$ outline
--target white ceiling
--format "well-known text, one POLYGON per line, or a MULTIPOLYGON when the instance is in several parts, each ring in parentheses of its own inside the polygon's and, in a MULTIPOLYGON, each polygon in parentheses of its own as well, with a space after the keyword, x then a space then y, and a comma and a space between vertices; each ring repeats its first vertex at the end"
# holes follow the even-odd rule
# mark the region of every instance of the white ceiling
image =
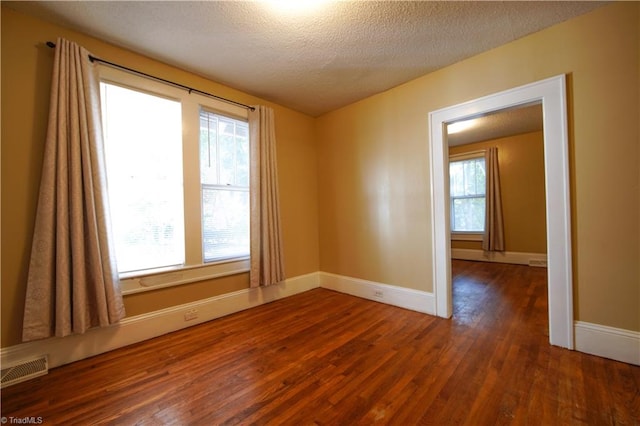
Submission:
POLYGON ((184 69, 248 93, 311 115, 316 116, 383 91, 443 67, 600 7, 604 2, 566 2, 422 1, 329 1, 307 13, 281 12, 267 2, 245 1, 152 1, 12 2, 2 1, 3 5, 65 26, 184 69))

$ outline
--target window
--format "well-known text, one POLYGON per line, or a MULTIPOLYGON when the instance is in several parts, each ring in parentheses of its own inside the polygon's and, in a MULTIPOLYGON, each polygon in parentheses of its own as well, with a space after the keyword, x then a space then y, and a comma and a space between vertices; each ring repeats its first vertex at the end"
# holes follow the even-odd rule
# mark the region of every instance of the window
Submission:
POLYGON ((128 272, 180 264, 184 264, 184 233, 182 155, 181 106, 179 102, 106 83, 101 83, 101 92, 106 161, 112 226, 115 242, 115 249, 119 272, 128 272))
POLYGON ((204 261, 249 255, 249 140, 248 123, 203 110, 200 114, 200 166, 202 194, 203 242, 204 261))
POLYGON ((246 109, 212 99, 107 67, 101 67, 101 94, 106 165, 110 204, 110 211, 117 263, 125 294, 165 286, 197 281, 208 278, 248 271, 249 264, 249 134, 246 109), (170 273, 178 269, 181 273, 170 273))
POLYGON ((450 173, 451 231, 455 233, 484 233, 485 211, 485 197, 486 185, 485 162, 484 155, 476 156, 453 157, 450 163, 450 173))

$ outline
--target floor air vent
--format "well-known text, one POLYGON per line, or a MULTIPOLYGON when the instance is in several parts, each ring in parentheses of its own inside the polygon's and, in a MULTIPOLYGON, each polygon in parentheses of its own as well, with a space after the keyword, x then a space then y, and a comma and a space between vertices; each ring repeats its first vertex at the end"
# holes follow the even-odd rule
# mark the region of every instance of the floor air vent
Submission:
POLYGON ((42 356, 37 358, 22 362, 12 366, 1 369, 1 381, 0 388, 2 388, 21 382, 40 376, 44 375, 48 373, 48 360, 46 356, 42 356))

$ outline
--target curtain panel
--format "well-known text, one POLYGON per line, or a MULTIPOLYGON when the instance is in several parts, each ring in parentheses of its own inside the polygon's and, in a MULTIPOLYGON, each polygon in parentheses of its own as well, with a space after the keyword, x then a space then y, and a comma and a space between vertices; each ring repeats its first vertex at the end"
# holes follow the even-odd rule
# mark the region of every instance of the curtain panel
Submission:
POLYGON ((58 38, 55 51, 48 126, 46 138, 42 173, 28 276, 23 326, 23 342, 55 336, 61 337, 76 333, 82 333, 93 327, 117 323, 125 314, 110 235, 100 107, 99 78, 86 50, 75 43, 58 38))
POLYGON ((486 173, 486 201, 485 224, 485 229, 482 246, 484 251, 505 251, 504 234, 503 219, 498 161, 498 151, 496 147, 487 148, 485 155, 486 173))
POLYGON ((249 110, 250 144, 250 232, 251 236, 250 247, 250 286, 255 287, 272 285, 285 280, 280 218, 277 161, 274 113, 271 108, 263 106, 256 106, 254 110, 249 110))

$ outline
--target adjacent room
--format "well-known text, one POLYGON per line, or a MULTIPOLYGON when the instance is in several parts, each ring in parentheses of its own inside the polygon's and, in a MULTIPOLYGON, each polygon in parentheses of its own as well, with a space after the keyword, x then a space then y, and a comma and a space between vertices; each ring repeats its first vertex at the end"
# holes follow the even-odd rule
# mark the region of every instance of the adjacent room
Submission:
POLYGON ((1 314, 2 422, 49 424, 528 424, 637 424, 640 419, 640 10, 639 2, 540 2, 324 1, 100 2, 2 1, 1 10, 1 314))

